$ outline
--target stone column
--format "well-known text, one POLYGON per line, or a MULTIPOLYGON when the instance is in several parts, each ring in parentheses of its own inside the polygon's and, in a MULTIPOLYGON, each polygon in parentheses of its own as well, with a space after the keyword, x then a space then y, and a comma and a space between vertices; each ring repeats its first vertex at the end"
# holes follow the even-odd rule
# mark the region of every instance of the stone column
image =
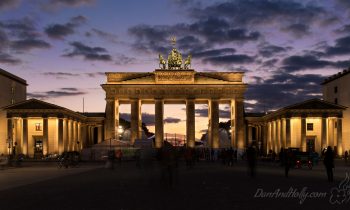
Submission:
POLYGON ((187 99, 186 102, 186 129, 187 147, 195 148, 195 103, 194 99, 187 99))
POLYGON ((120 134, 118 133, 119 129, 119 100, 116 99, 114 103, 114 109, 115 123, 114 127, 115 125, 115 132, 116 132, 114 136, 116 140, 119 140, 119 136, 120 134))
POLYGON ((12 147, 14 142, 12 141, 14 141, 13 136, 13 120, 12 118, 8 118, 7 121, 7 140, 8 142, 6 146, 8 148, 9 154, 12 154, 12 147))
POLYGON ((74 122, 73 120, 69 120, 69 151, 73 151, 74 141, 74 122))
POLYGON ((301 151, 305 152, 306 150, 306 119, 307 118, 303 117, 301 119, 301 138, 300 147, 301 151))
POLYGON ((281 141, 282 143, 281 134, 281 121, 280 119, 276 121, 276 132, 277 138, 276 136, 277 144, 277 152, 279 152, 281 148, 281 141))
POLYGON ((286 118, 286 146, 287 148, 291 147, 291 129, 290 118, 286 118))
POLYGON ((235 115, 236 111, 235 100, 231 100, 230 106, 231 114, 230 121, 231 119, 231 145, 233 148, 237 148, 237 144, 235 124, 235 119, 236 113, 235 115))
POLYGON ((285 145, 284 130, 285 130, 284 127, 283 119, 280 119, 280 147, 286 148, 284 147, 286 147, 285 145))
POLYGON ((247 125, 248 129, 248 141, 247 141, 249 146, 250 144, 251 146, 252 141, 252 137, 253 139, 252 134, 252 129, 253 131, 252 126, 252 125, 247 124, 249 125, 247 125))
POLYGON ((65 119, 64 120, 64 131, 65 129, 63 140, 63 145, 64 151, 68 151, 68 146, 69 148, 68 142, 69 144, 68 140, 69 142, 69 128, 68 124, 69 126, 68 122, 69 123, 67 118, 65 119))
POLYGON ((115 100, 113 99, 106 99, 106 107, 105 112, 106 116, 105 121, 105 140, 107 140, 115 138, 115 122, 116 124, 115 113, 116 109, 115 108, 115 100))
POLYGON ((211 111, 211 117, 210 115, 211 121, 211 132, 212 148, 214 148, 216 149, 220 147, 219 142, 219 101, 216 99, 211 99, 210 103, 211 111))
POLYGON ((343 152, 342 139, 342 118, 339 118, 338 116, 337 121, 337 152, 338 156, 341 156, 343 152))
POLYGON ((235 111, 236 116, 235 117, 235 132, 237 144, 237 148, 241 149, 245 149, 245 131, 244 126, 245 128, 244 117, 244 108, 243 99, 236 99, 235 102, 236 107, 235 111))
POLYGON ((62 154, 64 150, 64 144, 63 146, 64 138, 64 132, 63 123, 64 119, 62 118, 58 118, 58 150, 59 154, 62 154))
POLYGON ((45 115, 43 118, 43 155, 47 155, 49 152, 48 131, 48 119, 45 115))
POLYGON ((325 148, 327 148, 327 119, 326 117, 322 117, 321 122, 321 151, 325 148))
POLYGON ((28 118, 24 117, 23 117, 23 124, 22 129, 23 127, 23 133, 22 131, 23 135, 23 154, 27 156, 28 154, 28 118))
POLYGON ((140 117, 141 115, 140 111, 141 107, 141 101, 138 99, 131 99, 131 135, 130 140, 131 144, 134 144, 136 139, 140 139, 141 138, 140 134, 141 126, 141 121, 140 117))
POLYGON ((163 122, 164 112, 164 100, 162 99, 155 99, 155 147, 157 148, 161 148, 163 144, 164 136, 164 126, 163 122))
POLYGON ((335 131, 334 124, 334 120, 332 118, 328 118, 328 145, 326 146, 331 146, 332 148, 333 150, 334 148, 334 129, 335 131))

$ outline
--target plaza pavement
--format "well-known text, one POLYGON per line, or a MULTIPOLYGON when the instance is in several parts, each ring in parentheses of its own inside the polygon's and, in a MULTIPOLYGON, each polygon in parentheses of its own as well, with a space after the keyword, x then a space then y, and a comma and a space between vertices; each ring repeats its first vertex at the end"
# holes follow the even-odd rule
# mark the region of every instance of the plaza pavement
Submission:
MULTIPOLYGON (((255 178, 250 177, 247 172, 247 168, 245 162, 239 162, 232 167, 224 166, 220 163, 212 163, 200 162, 192 169, 187 169, 182 161, 174 172, 174 182, 172 187, 165 181, 161 179, 162 170, 156 162, 146 168, 136 168, 134 161, 116 165, 115 170, 103 169, 103 163, 90 165, 85 163, 78 168, 64 169, 58 169, 53 166, 36 166, 2 170, 0 174, 0 209, 104 209, 170 209, 185 210, 208 209, 212 210, 223 209, 315 209, 349 209, 350 203, 333 204, 329 201, 332 194, 332 188, 336 188, 345 177, 345 172, 350 169, 342 163, 337 163, 335 171, 335 180, 332 184, 326 181, 326 174, 322 164, 315 166, 313 170, 305 169, 291 169, 289 178, 284 177, 284 169, 278 166, 266 163, 260 164, 257 168, 257 173, 255 178), (264 197, 262 193, 275 192, 283 192, 294 191, 295 197, 264 197), (320 198, 308 198, 304 199, 295 195, 298 191, 300 194, 303 190, 308 193, 323 193, 324 197, 320 198)), ((334 190, 333 196, 341 195, 339 190, 334 190)), ((344 201, 339 196, 338 201, 344 201)))

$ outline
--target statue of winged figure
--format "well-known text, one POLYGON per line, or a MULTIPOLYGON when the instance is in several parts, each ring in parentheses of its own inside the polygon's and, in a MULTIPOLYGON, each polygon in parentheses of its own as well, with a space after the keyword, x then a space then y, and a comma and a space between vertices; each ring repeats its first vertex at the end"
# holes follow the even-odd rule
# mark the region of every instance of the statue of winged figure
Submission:
POLYGON ((160 53, 159 55, 159 66, 161 69, 165 69, 166 67, 166 62, 162 55, 160 53))
POLYGON ((192 56, 190 55, 188 55, 188 56, 184 62, 184 69, 189 69, 191 66, 191 60, 192 56))

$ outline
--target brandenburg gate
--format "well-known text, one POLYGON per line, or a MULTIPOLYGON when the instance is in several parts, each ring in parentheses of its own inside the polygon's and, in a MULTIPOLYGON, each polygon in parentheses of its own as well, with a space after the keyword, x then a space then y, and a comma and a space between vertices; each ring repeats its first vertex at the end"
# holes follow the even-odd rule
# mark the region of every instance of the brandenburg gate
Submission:
POLYGON ((142 136, 141 107, 142 104, 155 104, 155 148, 161 148, 164 140, 164 125, 163 121, 164 111, 164 104, 186 104, 186 127, 187 147, 195 147, 195 104, 208 104, 208 143, 211 148, 219 148, 219 104, 230 104, 231 116, 231 146, 243 149, 245 146, 245 138, 243 96, 247 86, 242 80, 244 72, 198 72, 191 68, 191 54, 183 63, 181 53, 174 47, 170 53, 166 62, 160 54, 159 57, 159 64, 160 68, 152 72, 117 72, 107 72, 107 82, 101 85, 106 93, 106 98, 105 139, 118 139, 117 131, 119 124, 119 108, 120 104, 131 104, 131 136, 130 140, 132 144, 142 136))

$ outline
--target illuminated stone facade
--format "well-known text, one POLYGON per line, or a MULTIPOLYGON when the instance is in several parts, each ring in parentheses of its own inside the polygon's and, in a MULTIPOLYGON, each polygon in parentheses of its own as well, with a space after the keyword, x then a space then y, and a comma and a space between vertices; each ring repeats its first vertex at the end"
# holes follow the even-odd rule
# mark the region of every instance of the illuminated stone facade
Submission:
POLYGON ((255 141, 262 151, 262 153, 267 154, 270 150, 278 153, 281 148, 298 148, 302 151, 313 151, 320 154, 325 147, 330 146, 336 151, 338 155, 342 155, 346 144, 342 137, 343 121, 343 112, 346 108, 346 107, 318 99, 312 99, 307 101, 289 106, 263 116, 247 116, 247 140, 249 144, 255 141))
POLYGON ((29 157, 40 158, 52 154, 61 154, 65 151, 80 151, 84 148, 102 141, 104 117, 104 114, 78 113, 62 107, 35 99, 31 99, 21 102, 5 107, 3 111, 6 113, 7 123, 7 127, 6 131, 8 138, 8 146, 0 148, 0 154, 23 154, 29 157))
POLYGON ((350 68, 345 70, 326 79, 322 84, 323 96, 324 100, 341 105, 348 107, 343 114, 343 127, 342 131, 343 141, 343 154, 345 150, 350 150, 350 96, 349 92, 350 88, 350 68))
POLYGON ((211 73, 197 72, 192 69, 180 70, 157 69, 153 72, 141 73, 116 73, 110 72, 106 73, 107 77, 107 82, 101 86, 106 91, 106 110, 105 139, 118 138, 116 134, 119 123, 119 104, 131 104, 131 144, 141 137, 141 105, 149 103, 155 104, 155 145, 157 148, 161 147, 164 139, 164 126, 163 122, 164 110, 164 104, 186 104, 186 127, 187 145, 194 148, 195 142, 195 104, 208 104, 209 118, 209 136, 208 140, 210 147, 219 148, 219 103, 230 104, 231 110, 231 127, 232 131, 231 146, 243 149, 245 146, 245 141, 243 109, 243 96, 247 86, 242 80, 244 74, 241 72, 216 72, 211 73))

